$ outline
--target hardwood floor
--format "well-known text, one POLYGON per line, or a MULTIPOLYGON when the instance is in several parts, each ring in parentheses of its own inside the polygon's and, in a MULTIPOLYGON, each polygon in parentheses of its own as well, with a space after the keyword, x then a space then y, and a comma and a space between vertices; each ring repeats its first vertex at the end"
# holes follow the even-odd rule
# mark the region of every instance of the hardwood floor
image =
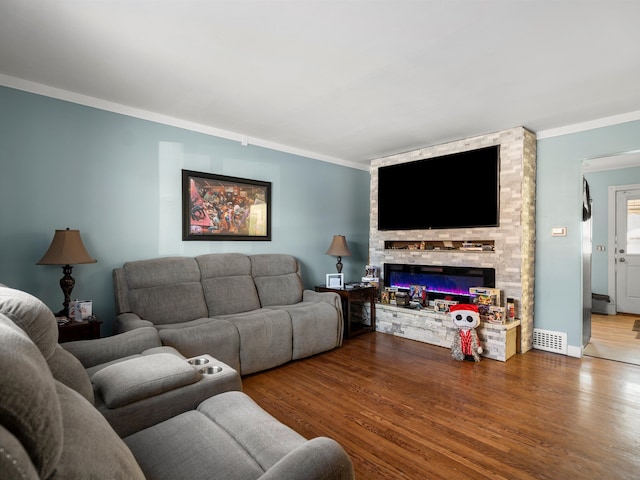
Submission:
POLYGON ((640 338, 638 338, 640 332, 631 330, 635 321, 640 319, 640 315, 620 313, 616 315, 608 315, 592 314, 591 323, 591 339, 584 351, 585 355, 595 357, 624 362, 640 365, 640 338))
POLYGON ((243 390, 274 416, 306 437, 327 436, 340 442, 352 458, 357 479, 637 479, 640 471, 640 366, 587 357, 581 359, 535 350, 513 357, 506 362, 485 359, 477 363, 454 361, 448 349, 380 333, 369 333, 345 341, 343 346, 332 351, 243 378, 243 390))

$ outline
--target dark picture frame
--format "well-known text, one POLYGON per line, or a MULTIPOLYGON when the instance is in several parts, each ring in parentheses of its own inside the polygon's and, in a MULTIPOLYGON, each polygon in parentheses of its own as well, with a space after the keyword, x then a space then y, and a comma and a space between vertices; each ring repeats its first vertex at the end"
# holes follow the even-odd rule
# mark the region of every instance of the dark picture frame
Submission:
POLYGON ((183 240, 236 240, 271 241, 271 182, 261 181, 194 171, 182 169, 182 204, 183 240))

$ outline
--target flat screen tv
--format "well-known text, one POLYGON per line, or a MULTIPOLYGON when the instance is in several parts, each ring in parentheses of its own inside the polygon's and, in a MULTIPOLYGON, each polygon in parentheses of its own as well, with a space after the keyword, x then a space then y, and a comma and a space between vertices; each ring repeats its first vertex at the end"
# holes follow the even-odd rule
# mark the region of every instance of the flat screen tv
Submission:
POLYGON ((378 230, 443 229, 482 227, 499 227, 500 168, 499 145, 480 149, 382 167, 378 168, 378 230))

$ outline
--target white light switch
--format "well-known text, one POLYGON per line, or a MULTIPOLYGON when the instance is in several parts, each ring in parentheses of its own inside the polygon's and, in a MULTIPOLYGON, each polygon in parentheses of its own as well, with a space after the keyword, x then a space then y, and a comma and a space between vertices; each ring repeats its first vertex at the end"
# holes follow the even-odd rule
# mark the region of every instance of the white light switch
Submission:
POLYGON ((567 231, 566 227, 553 227, 551 232, 552 236, 565 236, 567 235, 567 231))

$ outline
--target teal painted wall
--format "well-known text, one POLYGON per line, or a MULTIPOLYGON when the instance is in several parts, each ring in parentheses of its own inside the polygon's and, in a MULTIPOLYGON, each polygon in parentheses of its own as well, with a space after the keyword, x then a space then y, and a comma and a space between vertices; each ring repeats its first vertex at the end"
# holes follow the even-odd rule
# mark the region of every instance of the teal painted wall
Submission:
POLYGON ((608 191, 610 186, 616 186, 640 184, 640 167, 618 169, 584 173, 589 183, 592 198, 593 238, 592 271, 592 289, 594 293, 607 294, 609 286, 608 277, 608 254, 610 249, 616 247, 608 243, 608 226, 609 218, 608 191), (605 251, 597 251, 596 245, 605 245, 605 251))
MULTIPOLYGON (((582 335, 582 259, 581 255, 582 227, 582 164, 584 159, 640 149, 640 120, 566 135, 537 140, 536 240, 534 327, 543 329, 568 333, 568 347, 580 348, 582 335), (551 228, 567 226, 567 237, 551 237, 551 228)), ((594 234, 594 245, 598 244, 594 234)))
MULTIPOLYGON (((34 265, 47 249, 56 228, 79 228, 86 246, 99 263, 73 267, 77 284, 72 297, 94 300, 94 311, 104 319, 103 334, 109 334, 114 309, 110 271, 125 261, 167 255, 193 255, 210 252, 288 252, 301 259, 305 283, 308 287, 324 282, 324 275, 334 271, 335 259, 324 254, 334 233, 346 235, 354 256, 343 259, 346 280, 359 280, 368 258, 369 210, 369 172, 253 146, 245 147, 233 141, 108 112, 0 86, 0 282, 37 294, 55 311, 61 308, 62 294, 57 282, 63 274, 60 267, 34 265), (269 181, 273 182, 272 242, 182 242, 180 227, 180 168, 269 181)), ((640 149, 640 121, 538 140, 537 148, 536 263, 534 327, 567 333, 569 346, 581 346, 582 317, 581 242, 582 161, 587 158, 640 149), (551 237, 551 227, 567 226, 567 237, 551 237)), ((594 224, 594 245, 601 244, 597 231, 594 224)), ((598 269, 598 258, 594 255, 593 267, 598 269)))
POLYGON ((0 86, 0 282, 29 292, 39 297, 55 312, 62 308, 63 295, 57 283, 62 276, 61 266, 35 266, 48 247, 56 229, 79 229, 86 247, 99 263, 75 266, 72 273, 77 283, 71 297, 94 300, 94 310, 104 321, 102 335, 110 334, 114 310, 111 271, 127 261, 161 256, 227 252, 258 253, 290 253, 301 261, 305 286, 310 288, 325 281, 325 274, 335 272, 336 258, 324 255, 334 234, 345 234, 353 255, 343 259, 345 280, 360 280, 368 259, 369 213, 369 172, 263 148, 121 115, 0 86), (181 168, 272 182, 272 241, 181 241, 181 168))

